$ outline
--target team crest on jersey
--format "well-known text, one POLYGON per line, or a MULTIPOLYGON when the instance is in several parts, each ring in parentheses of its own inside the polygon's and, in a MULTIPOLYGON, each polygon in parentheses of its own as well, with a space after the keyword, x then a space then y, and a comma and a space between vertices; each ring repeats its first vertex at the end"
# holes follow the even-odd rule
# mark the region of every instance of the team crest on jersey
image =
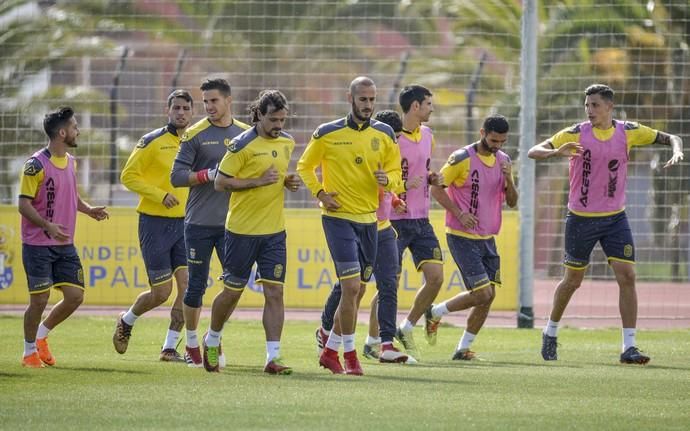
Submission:
POLYGON ((355 159, 355 163, 357 164, 361 164, 363 161, 362 157, 358 156, 355 159))
POLYGON ((271 153, 273 157, 273 158, 277 158, 278 154, 279 153, 275 150, 274 149, 271 153))
POLYGON ((442 254, 440 248, 436 247, 433 250, 433 258, 436 260, 441 260, 442 258, 442 254))
POLYGON ((231 144, 231 139, 229 138, 225 138, 223 142, 224 146, 228 149, 231 144))
POLYGON ((24 171, 24 175, 29 176, 35 176, 41 171, 42 167, 40 163, 37 159, 33 158, 31 158, 25 162, 23 173, 24 171))
POLYGON ((632 257, 633 253, 633 246, 630 244, 625 244, 623 252, 624 256, 629 258, 632 257))
POLYGON ((378 138, 372 138, 371 143, 371 147, 373 151, 378 151, 380 146, 380 142, 378 138))
POLYGON ((283 274, 284 268, 285 267, 281 264, 278 264, 274 266, 273 274, 275 278, 281 278, 283 274))
POLYGON ((283 148, 285 159, 289 160, 290 158, 290 150, 288 146, 286 144, 283 148))

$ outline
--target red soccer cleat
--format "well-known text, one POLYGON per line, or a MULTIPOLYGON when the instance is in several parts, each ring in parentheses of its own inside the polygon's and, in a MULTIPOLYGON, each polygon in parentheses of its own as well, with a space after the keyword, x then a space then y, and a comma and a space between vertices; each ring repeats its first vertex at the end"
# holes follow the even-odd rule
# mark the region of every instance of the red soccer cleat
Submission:
POLYGON ((344 353, 345 371, 346 374, 351 375, 362 376, 364 373, 359 361, 357 355, 356 351, 353 351, 344 353))
POLYGON ((329 370, 334 374, 344 374, 345 372, 339 360, 337 352, 331 349, 326 347, 320 356, 319 361, 319 365, 329 370))

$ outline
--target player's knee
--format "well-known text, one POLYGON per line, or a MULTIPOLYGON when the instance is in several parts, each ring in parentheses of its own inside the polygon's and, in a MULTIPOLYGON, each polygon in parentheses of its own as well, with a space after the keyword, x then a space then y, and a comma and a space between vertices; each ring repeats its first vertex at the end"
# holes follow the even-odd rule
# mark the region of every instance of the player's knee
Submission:
POLYGON ((64 301, 70 306, 74 308, 78 307, 82 304, 84 299, 84 295, 83 290, 79 289, 72 292, 68 295, 66 294, 64 298, 64 301))
POLYGON ((475 305, 486 305, 491 304, 495 296, 494 292, 490 285, 472 292, 475 296, 475 305))
POLYGON ((165 302, 169 297, 171 293, 172 288, 171 284, 166 284, 152 288, 151 295, 152 293, 152 300, 155 304, 157 306, 165 302))
POLYGON ((268 283, 264 285, 263 293, 266 300, 267 301, 275 302, 283 300, 283 286, 279 284, 270 284, 268 283))
POLYGON ((29 308, 45 309, 47 305, 49 298, 49 292, 42 292, 44 293, 32 294, 30 295, 30 299, 29 308))
POLYGON ((202 304, 203 295, 198 293, 191 292, 190 289, 187 289, 184 296, 183 301, 184 305, 193 308, 201 308, 202 304))
POLYGON ((442 267, 439 266, 439 268, 435 268, 434 266, 434 270, 426 271, 424 275, 425 279, 425 284, 430 287, 436 289, 440 288, 443 283, 443 278, 444 280, 443 274, 442 267))

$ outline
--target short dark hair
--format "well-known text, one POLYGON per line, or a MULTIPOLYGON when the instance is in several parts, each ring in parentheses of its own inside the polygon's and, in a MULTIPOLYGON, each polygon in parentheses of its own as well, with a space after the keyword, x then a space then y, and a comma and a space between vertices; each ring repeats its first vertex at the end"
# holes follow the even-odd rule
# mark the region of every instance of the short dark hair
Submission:
POLYGON ((60 129, 66 127, 70 120, 74 115, 74 110, 68 106, 60 107, 57 110, 47 113, 44 118, 43 123, 44 131, 50 139, 56 138, 60 129))
POLYGON ((278 111, 284 109, 289 111, 289 107, 287 99, 281 91, 274 89, 268 89, 260 92, 258 98, 252 102, 248 109, 251 117, 251 121, 254 123, 259 121, 259 114, 264 115, 268 114, 269 107, 273 107, 272 112, 278 111))
POLYGON ((215 78, 213 79, 207 79, 203 81, 199 89, 203 91, 214 90, 218 90, 223 96, 227 97, 231 95, 231 88, 229 82, 222 78, 215 78))
POLYGON ((378 112, 374 115, 374 119, 390 126, 396 134, 402 132, 403 128, 402 121, 399 115, 396 111, 390 110, 383 110, 378 112))
POLYGON ((421 104, 425 99, 427 97, 431 97, 434 95, 427 88, 421 85, 416 84, 406 86, 400 91, 399 96, 399 103, 403 112, 403 113, 407 113, 410 109, 413 102, 416 101, 421 104))
POLYGON ((604 84, 593 84, 585 89, 585 95, 588 96, 595 94, 599 94, 603 98, 609 101, 613 101, 614 93, 613 89, 608 86, 604 84))
POLYGON ((172 105, 174 99, 177 98, 181 98, 185 100, 190 103, 193 107, 193 99, 191 95, 187 90, 181 89, 177 89, 170 93, 170 94, 167 99, 167 106, 169 109, 172 105))
POLYGON ((494 114, 485 118, 484 122, 482 127, 486 133, 494 132, 499 134, 503 134, 509 132, 509 123, 507 119, 502 115, 498 114, 494 114))

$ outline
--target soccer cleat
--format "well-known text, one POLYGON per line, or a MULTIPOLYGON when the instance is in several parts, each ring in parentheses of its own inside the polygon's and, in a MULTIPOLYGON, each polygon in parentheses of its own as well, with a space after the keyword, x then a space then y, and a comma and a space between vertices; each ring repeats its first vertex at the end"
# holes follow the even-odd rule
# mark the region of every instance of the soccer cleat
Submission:
POLYGON ((334 374, 344 374, 345 372, 339 360, 337 352, 325 347, 319 359, 319 365, 329 370, 334 374))
POLYGON ((47 365, 51 366, 55 365, 56 361, 49 348, 47 341, 47 337, 36 340, 36 345, 39 357, 42 362, 47 365))
POLYGON ((646 365, 650 361, 650 357, 645 355, 635 346, 631 346, 624 352, 620 356, 620 362, 624 364, 635 364, 646 365))
POLYGON ((557 341, 557 337, 552 337, 545 334, 547 333, 542 333, 542 345, 541 354, 544 360, 547 361, 558 360, 557 351, 558 344, 557 341))
POLYGON ((345 373, 351 375, 361 376, 364 374, 362 368, 358 359, 356 351, 353 351, 344 353, 345 373))
POLYGON ((165 362, 186 362, 182 355, 174 348, 162 349, 159 356, 159 360, 165 362))
POLYGON ((380 353, 379 353, 381 345, 377 343, 378 344, 367 344, 365 343, 363 347, 363 356, 366 358, 374 360, 378 360, 380 356, 380 353))
POLYGON ((395 338, 401 343, 405 350, 407 354, 415 357, 419 359, 419 353, 416 346, 413 336, 413 331, 408 332, 404 332, 398 327, 395 334, 395 338))
POLYGON ((133 326, 126 324, 122 319, 126 312, 121 312, 118 317, 116 321, 116 327, 113 336, 113 344, 116 351, 121 354, 125 353, 127 349, 133 326))
POLYGON ((203 368, 203 360, 201 354, 200 347, 192 347, 186 346, 185 351, 184 357, 185 361, 189 367, 196 368, 203 368))
POLYGON ((40 359, 39 355, 37 351, 36 351, 24 357, 23 358, 21 363, 23 367, 30 368, 44 368, 45 366, 41 359, 40 359))
POLYGON ((476 353, 468 349, 460 349, 462 350, 457 350, 452 357, 452 360, 463 360, 468 361, 477 359, 477 357, 476 353))
POLYGON ((318 327, 316 331, 315 335, 317 346, 317 354, 320 358, 320 356, 323 351, 325 347, 329 337, 328 333, 324 331, 322 327, 318 327))
POLYGON ((384 363, 404 363, 408 361, 408 355, 401 352, 392 345, 392 343, 388 343, 382 345, 381 351, 379 357, 379 362, 384 363))
POLYGON ((438 329, 440 325, 441 319, 440 317, 434 318, 432 314, 432 305, 424 312, 425 322, 424 326, 425 332, 425 337, 429 345, 436 345, 437 339, 437 335, 438 329))
POLYGON ((203 347, 203 355, 202 360, 204 368, 209 372, 219 372, 219 356, 220 346, 206 346, 205 335, 202 343, 203 347))
POLYGON ((280 357, 276 357, 265 365, 264 372, 269 374, 282 375, 287 375, 292 374, 292 369, 288 366, 285 365, 280 357))

